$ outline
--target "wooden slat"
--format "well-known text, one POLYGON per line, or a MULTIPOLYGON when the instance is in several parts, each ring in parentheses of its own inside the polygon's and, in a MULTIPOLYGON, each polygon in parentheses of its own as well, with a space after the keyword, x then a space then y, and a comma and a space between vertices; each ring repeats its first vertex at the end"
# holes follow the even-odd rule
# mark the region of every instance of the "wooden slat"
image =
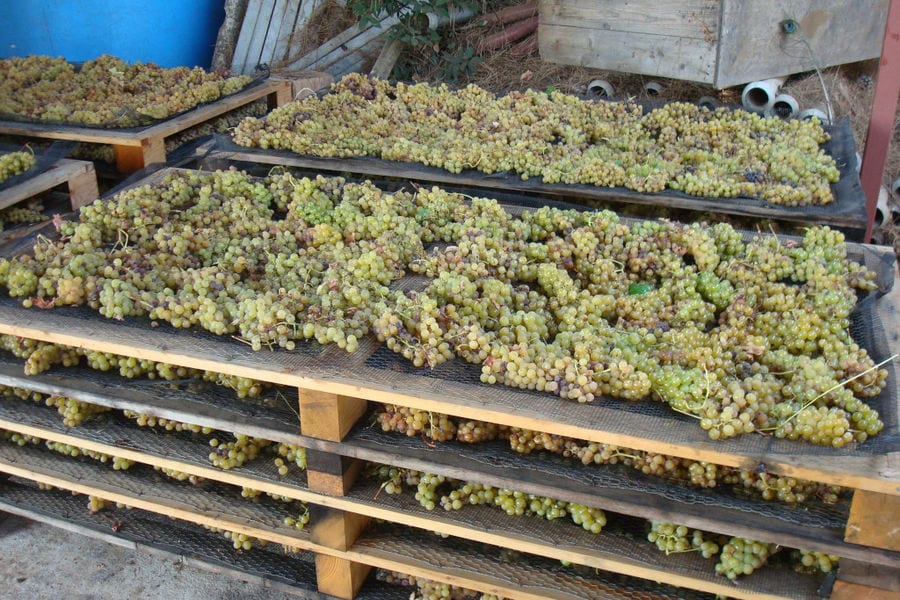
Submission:
POLYGON ((845 538, 847 542, 882 548, 894 551, 900 551, 900 495, 893 495, 881 494, 857 489, 854 494, 847 526, 845 538))
POLYGON ((254 72, 258 59, 258 45, 262 43, 259 37, 264 37, 268 26, 268 22, 271 15, 271 5, 273 0, 249 0, 233 54, 231 70, 233 74, 245 74, 254 72), (257 44, 257 51, 254 56, 254 48, 257 44))
POLYGON ((848 559, 841 559, 838 576, 841 581, 858 584, 873 588, 890 591, 900 595, 900 567, 889 567, 880 565, 876 567, 870 564, 848 559))
POLYGON ((300 0, 276 0, 271 17, 268 31, 261 49, 259 59, 260 63, 272 66, 283 62, 293 30, 300 4, 300 0))
POLYGON ((0 193, 0 209, 6 208, 24 200, 50 190, 64 183, 68 183, 72 208, 75 209, 99 197, 95 170, 92 162, 64 159, 60 159, 45 171, 19 184, 0 193))
POLYGON ((787 4, 779 0, 756 0, 750 3, 739 0, 722 0, 722 28, 715 87, 722 88, 752 81, 879 57, 889 0, 859 0, 852 3, 853 18, 847 18, 848 4, 846 0, 794 0, 787 4), (783 34, 780 24, 784 19, 794 19, 799 25, 799 31, 792 34, 783 34))
POLYGON ((717 36, 721 0, 690 0, 616 1, 597 2, 593 0, 541 0, 540 13, 541 24, 570 26, 586 30, 647 34, 662 37, 679 37, 713 41, 717 36))

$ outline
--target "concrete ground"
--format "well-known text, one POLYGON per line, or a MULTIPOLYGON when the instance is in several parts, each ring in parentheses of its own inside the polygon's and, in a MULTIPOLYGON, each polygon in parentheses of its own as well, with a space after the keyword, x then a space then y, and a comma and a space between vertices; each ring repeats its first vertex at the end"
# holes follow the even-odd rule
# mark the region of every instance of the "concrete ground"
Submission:
POLYGON ((124 548, 105 542, 5 513, 0 513, 0 599, 21 600, 130 600, 153 599, 178 600, 296 600, 297 596, 184 564, 175 559, 124 548))

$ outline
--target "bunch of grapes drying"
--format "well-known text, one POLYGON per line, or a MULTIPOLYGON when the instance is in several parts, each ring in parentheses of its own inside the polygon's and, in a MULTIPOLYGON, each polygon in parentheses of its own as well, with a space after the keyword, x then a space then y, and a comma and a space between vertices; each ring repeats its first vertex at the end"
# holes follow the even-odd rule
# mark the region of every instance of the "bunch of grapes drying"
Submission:
POLYGON ((198 67, 191 69, 186 67, 162 68, 152 63, 128 63, 116 57, 105 55, 86 62, 78 69, 64 59, 38 55, 16 57, 0 60, 0 117, 114 127, 131 127, 150 123, 240 90, 250 82, 249 76, 227 77, 219 73, 209 73, 198 67))
POLYGON ((24 151, 17 151, 0 154, 0 183, 14 176, 24 172, 36 164, 36 159, 32 153, 24 151))
POLYGON ((824 205, 834 200, 830 185, 840 179, 835 161, 819 146, 829 138, 818 121, 782 120, 724 108, 713 111, 686 103, 673 103, 645 113, 634 103, 584 101, 557 91, 549 93, 531 90, 499 97, 474 85, 453 91, 444 86, 394 84, 352 73, 334 85, 322 99, 314 95, 279 108, 264 118, 244 120, 235 130, 234 142, 247 146, 289 150, 299 154, 329 157, 368 157, 419 163, 457 173, 467 168, 489 173, 511 172, 525 179, 540 177, 547 183, 584 184, 606 187, 622 186, 641 192, 658 192, 668 188, 696 196, 726 198, 749 197, 787 206, 824 205))
POLYGON ((297 340, 312 339, 352 351, 370 333, 417 366, 433 367, 453 358, 480 365, 482 382, 550 393, 572 401, 590 402, 599 397, 664 401, 674 410, 692 417, 715 440, 757 431, 837 447, 877 434, 884 425, 867 401, 880 395, 888 375, 851 337, 848 323, 860 291, 876 289, 875 275, 848 258, 842 234, 824 227, 810 228, 799 242, 763 233, 747 240, 729 226, 642 221, 628 226, 613 213, 542 208, 513 215, 494 200, 451 194, 437 188, 386 193, 369 182, 352 184, 339 178, 298 179, 281 172, 260 181, 233 170, 213 173, 170 171, 160 183, 136 187, 81 209, 79 222, 61 222, 58 240, 39 239, 32 254, 0 261, 0 284, 27 306, 87 305, 109 318, 139 317, 236 336, 256 348, 273 345, 293 350, 297 340), (412 271, 429 281, 419 290, 396 289, 390 285, 412 271))

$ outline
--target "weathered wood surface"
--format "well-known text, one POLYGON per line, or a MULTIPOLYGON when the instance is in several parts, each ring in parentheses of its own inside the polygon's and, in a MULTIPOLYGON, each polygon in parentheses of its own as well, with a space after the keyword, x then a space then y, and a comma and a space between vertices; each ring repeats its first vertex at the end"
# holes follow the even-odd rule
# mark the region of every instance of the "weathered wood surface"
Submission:
POLYGON ((881 494, 859 490, 855 491, 847 526, 845 540, 852 543, 881 548, 900 552, 900 496, 881 494))
POLYGON ((750 3, 739 0, 722 0, 722 22, 715 87, 722 88, 757 80, 809 71, 819 68, 877 58, 880 54, 889 0, 793 0, 789 3, 776 0, 756 0, 750 3), (782 29, 781 22, 792 18, 798 25, 797 32, 786 34, 782 29))
POLYGON ((851 3, 846 0, 801 0, 789 3, 767 0, 750 3, 737 0, 653 0, 598 2, 587 0, 541 0, 539 38, 541 56, 547 61, 695 81, 722 88, 753 81, 879 57, 888 0, 867 0, 851 3), (782 21, 792 19, 800 26, 790 34, 782 30, 782 21), (853 12, 853 18, 847 18, 848 10, 853 12))

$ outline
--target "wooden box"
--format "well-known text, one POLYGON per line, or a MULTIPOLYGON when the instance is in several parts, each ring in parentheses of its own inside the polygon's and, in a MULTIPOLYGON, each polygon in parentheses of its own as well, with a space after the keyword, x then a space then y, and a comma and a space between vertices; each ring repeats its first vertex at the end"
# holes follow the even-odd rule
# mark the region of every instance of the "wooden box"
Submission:
POLYGON ((766 0, 743 1, 739 0, 540 0, 539 48, 542 58, 551 62, 699 82, 719 88, 878 57, 880 53, 889 0, 796 0, 789 2, 766 0))

